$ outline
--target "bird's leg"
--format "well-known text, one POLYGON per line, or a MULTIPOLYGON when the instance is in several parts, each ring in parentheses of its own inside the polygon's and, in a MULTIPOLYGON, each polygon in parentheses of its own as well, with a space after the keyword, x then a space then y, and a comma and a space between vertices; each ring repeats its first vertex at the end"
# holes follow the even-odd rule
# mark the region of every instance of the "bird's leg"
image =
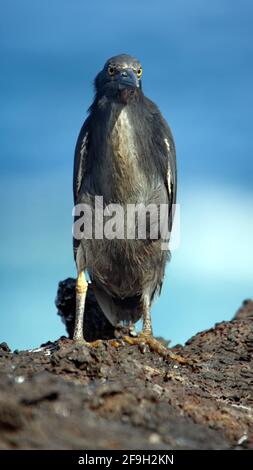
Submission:
POLYGON ((86 295, 88 287, 88 284, 85 278, 84 273, 82 270, 78 275, 76 285, 76 303, 75 322, 74 333, 73 337, 74 341, 79 342, 84 342, 83 331, 83 324, 85 304, 86 295))
POLYGON ((141 335, 144 336, 150 337, 153 335, 152 326, 152 322, 150 308, 150 300, 148 295, 146 295, 144 296, 143 305, 143 327, 141 335))
POLYGON ((78 275, 76 285, 76 302, 75 323, 73 339, 75 342, 80 343, 89 347, 95 347, 99 346, 102 342, 100 339, 90 343, 85 340, 83 334, 84 312, 85 308, 85 304, 86 296, 88 288, 88 283, 85 278, 84 272, 82 270, 78 275))
POLYGON ((177 362, 181 364, 185 364, 188 362, 184 358, 176 354, 171 351, 159 341, 153 337, 152 326, 151 314, 150 309, 150 300, 148 295, 145 295, 143 302, 143 328, 138 338, 134 338, 129 336, 124 337, 125 342, 132 345, 135 344, 147 344, 151 350, 157 353, 166 359, 168 357, 177 362))
POLYGON ((143 308, 143 327, 141 332, 138 337, 133 338, 130 336, 125 336, 125 341, 129 344, 139 344, 144 343, 149 344, 149 342, 153 341, 157 342, 158 341, 153 338, 152 323, 150 308, 150 299, 149 295, 145 294, 143 298, 142 304, 143 308))

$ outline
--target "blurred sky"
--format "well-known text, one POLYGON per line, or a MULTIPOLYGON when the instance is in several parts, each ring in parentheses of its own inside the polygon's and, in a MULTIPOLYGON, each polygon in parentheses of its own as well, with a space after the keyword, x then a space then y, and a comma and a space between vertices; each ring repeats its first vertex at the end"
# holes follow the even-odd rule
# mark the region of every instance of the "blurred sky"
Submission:
POLYGON ((71 225, 72 221, 72 167, 75 141, 93 96, 92 80, 109 56, 124 52, 137 56, 143 63, 143 86, 145 94, 157 103, 173 131, 177 147, 179 182, 179 202, 181 206, 181 243, 179 249, 173 252, 162 295, 153 308, 154 333, 170 338, 173 344, 183 342, 198 331, 210 327, 216 322, 231 318, 243 299, 252 296, 253 255, 252 251, 253 231, 253 157, 253 111, 253 2, 249 0, 234 1, 224 0, 160 0, 154 1, 76 0, 0 0, 0 46, 1 60, 0 93, 1 155, 0 168, 1 226, 1 258, 0 273, 1 296, 0 341, 7 341, 12 348, 33 347, 64 334, 64 327, 56 313, 54 302, 58 281, 76 274, 72 253, 71 225))

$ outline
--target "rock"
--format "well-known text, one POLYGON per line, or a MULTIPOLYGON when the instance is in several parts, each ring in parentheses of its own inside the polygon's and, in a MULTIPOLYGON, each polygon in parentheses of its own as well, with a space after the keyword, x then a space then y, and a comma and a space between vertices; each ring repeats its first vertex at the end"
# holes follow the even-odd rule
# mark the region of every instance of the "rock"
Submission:
MULTIPOLYGON (((97 302, 94 295, 91 284, 90 284, 87 292, 85 310, 85 319, 84 338, 88 341, 94 341, 97 339, 109 339, 114 338, 114 328, 106 318, 104 315, 97 302)), ((55 303, 58 310, 58 313, 66 327, 69 337, 73 338, 74 326, 75 304, 75 290, 76 280, 72 278, 69 278, 60 282, 58 288, 57 295, 55 303)))
POLYGON ((253 321, 253 301, 249 299, 246 300, 245 299, 242 305, 238 310, 235 315, 234 319, 236 319, 251 318, 253 321))
POLYGON ((11 350, 6 342, 2 342, 1 344, 0 342, 0 350, 8 353, 12 351, 11 350))
MULTIPOLYGON (((102 333, 102 342, 95 347, 76 345, 69 339, 63 338, 32 351, 21 351, 17 354, 12 353, 4 347, 0 348, 3 353, 0 359, 0 448, 5 449, 235 449, 253 447, 253 325, 249 300, 232 321, 219 323, 209 330, 199 333, 188 341, 185 346, 178 345, 170 350, 171 354, 164 358, 149 349, 141 351, 138 345, 125 344, 122 339, 112 340, 113 332, 96 303, 91 289, 87 309, 89 320, 89 327, 86 331, 87 338, 98 339, 100 326, 102 333), (183 360, 177 361, 179 355, 183 360)), ((75 282, 69 279, 60 284, 57 300, 58 311, 64 320, 70 337, 73 331, 74 293, 75 282)))

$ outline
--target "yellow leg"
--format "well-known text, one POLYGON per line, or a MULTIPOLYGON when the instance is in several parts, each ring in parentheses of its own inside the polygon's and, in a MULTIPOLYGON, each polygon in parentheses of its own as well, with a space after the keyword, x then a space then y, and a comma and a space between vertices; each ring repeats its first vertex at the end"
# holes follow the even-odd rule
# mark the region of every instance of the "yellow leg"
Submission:
POLYGON ((148 295, 146 295, 144 296, 143 307, 143 327, 142 332, 143 336, 152 336, 153 332, 152 331, 152 322, 150 308, 150 300, 148 295))
POLYGON ((85 278, 84 273, 83 271, 79 273, 76 284, 76 306, 75 321, 75 325, 73 339, 76 341, 84 341, 83 334, 83 324, 85 304, 86 295, 88 287, 88 284, 85 278))
POLYGON ((84 316, 85 304, 86 296, 88 288, 88 283, 85 278, 84 272, 83 271, 79 273, 76 284, 76 303, 75 322, 74 333, 73 338, 75 342, 80 343, 89 347, 97 347, 101 344, 102 340, 97 340, 91 343, 86 341, 83 336, 83 330, 84 316))

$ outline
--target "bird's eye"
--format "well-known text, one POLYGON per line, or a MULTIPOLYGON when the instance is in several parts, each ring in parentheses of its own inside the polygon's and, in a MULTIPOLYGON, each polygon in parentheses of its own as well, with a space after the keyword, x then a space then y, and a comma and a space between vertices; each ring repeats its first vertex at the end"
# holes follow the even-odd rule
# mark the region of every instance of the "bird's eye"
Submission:
POLYGON ((112 76, 115 74, 115 67, 111 65, 108 67, 108 73, 111 77, 112 76))
POLYGON ((139 79, 142 75, 142 68, 141 67, 137 70, 136 74, 137 72, 137 76, 139 79))

